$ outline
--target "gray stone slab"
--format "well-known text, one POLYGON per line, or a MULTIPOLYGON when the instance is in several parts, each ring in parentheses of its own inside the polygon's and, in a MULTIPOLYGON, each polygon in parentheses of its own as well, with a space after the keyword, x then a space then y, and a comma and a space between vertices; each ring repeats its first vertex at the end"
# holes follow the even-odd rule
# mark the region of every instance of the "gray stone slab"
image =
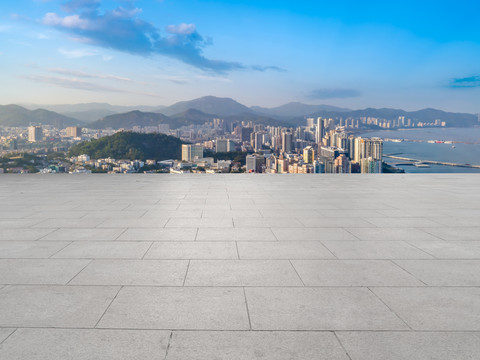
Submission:
POLYGON ((438 238, 420 229, 414 228, 348 228, 347 230, 359 239, 362 240, 370 240, 393 241, 418 240, 438 240, 438 238))
POLYGON ((42 211, 36 212, 31 215, 28 216, 28 218, 32 218, 47 219, 51 218, 54 219, 80 219, 84 217, 89 213, 85 211, 67 211, 69 210, 60 211, 55 209, 54 205, 49 209, 53 209, 52 210, 46 211, 42 211))
POLYGON ((260 211, 253 209, 251 210, 202 210, 202 218, 245 218, 252 218, 261 217, 260 211))
POLYGON ((98 219, 98 218, 102 219, 104 218, 123 219, 140 218, 147 212, 142 210, 138 211, 130 211, 124 210, 126 211, 89 211, 85 216, 85 218, 93 218, 98 219))
POLYGON ((182 286, 185 278, 188 264, 188 260, 94 260, 77 276, 72 281, 70 284, 75 285, 129 285, 152 286, 182 286))
POLYGON ((224 359, 247 360, 257 359, 268 360, 323 360, 349 360, 347 356, 333 333, 329 332, 242 332, 235 331, 221 332, 209 332, 175 331, 170 343, 167 360, 181 360, 190 359, 201 360, 224 359))
POLYGON ((436 241, 407 241, 412 245, 426 252, 439 259, 480 259, 480 241, 449 241, 440 240, 436 241))
POLYGON ((454 288, 455 287, 391 288, 373 288, 372 291, 376 294, 399 316, 414 330, 475 331, 480 330, 480 288, 476 287, 454 288))
POLYGON ((146 212, 141 218, 202 218, 202 210, 157 210, 153 209, 146 212))
POLYGON ((0 214, 0 229, 4 229, 23 228, 27 228, 32 226, 38 223, 43 220, 35 219, 12 219, 2 218, 0 214))
POLYGON ((170 331, 148 331, 89 329, 18 329, 0 348, 0 358, 12 360, 44 360, 48 359, 77 360, 150 360, 164 359, 170 335, 170 331))
POLYGON ((305 217, 298 220, 306 227, 319 228, 325 227, 330 228, 344 228, 348 227, 367 228, 376 227, 373 224, 361 218, 357 217, 348 217, 345 216, 341 217, 305 217))
POLYGON ((47 258, 51 256, 71 243, 67 241, 58 241, 54 242, 46 241, 0 241, 0 258, 47 258))
POLYGON ((117 293, 119 287, 57 286, 16 286, 10 285, 0 291, 0 327, 67 327, 76 328, 80 327, 93 328, 117 293))
POLYGON ((288 227, 288 228, 299 227, 301 228, 305 226, 297 219, 295 218, 284 219, 286 218, 268 218, 258 217, 256 218, 234 218, 233 220, 235 228, 273 228, 273 227, 277 228, 288 227))
MULTIPOLYGON (((1 343, 11 335, 15 330, 16 329, 4 328, 0 328, 0 347, 1 345, 1 343)), ((1 350, 1 347, 0 348, 1 350)))
POLYGON ((322 241, 325 246, 337 257, 340 259, 431 259, 432 256, 417 248, 403 241, 322 241))
POLYGON ((147 218, 141 217, 143 218, 115 219, 107 219, 101 222, 98 226, 100 228, 163 228, 169 219, 165 217, 163 218, 147 218))
POLYGON ((396 218, 381 217, 377 218, 365 218, 368 222, 373 224, 378 227, 387 228, 416 228, 423 227, 421 228, 436 227, 441 227, 442 225, 426 218, 418 217, 404 217, 396 218))
POLYGON ((269 228, 244 228, 222 229, 214 229, 216 228, 208 229, 203 228, 199 229, 196 238, 197 241, 276 241, 276 238, 273 233, 269 228))
POLYGON ((276 288, 245 288, 251 322, 253 330, 404 330, 409 328, 373 294, 368 289, 362 288, 297 288, 280 287, 276 288))
POLYGON ((74 241, 96 241, 103 240, 101 241, 115 240, 126 230, 121 228, 117 229, 80 228, 62 228, 52 232, 41 239, 45 241, 50 241, 54 240, 57 241, 61 240, 74 241))
POLYGON ((184 286, 304 286, 289 261, 285 260, 191 260, 184 286))
POLYGON ((186 229, 178 228, 161 229, 155 228, 134 228, 130 229, 127 229, 117 240, 143 241, 194 241, 197 233, 197 228, 184 228, 186 229))
POLYGON ((332 259, 336 257, 319 241, 274 241, 262 241, 260 242, 238 242, 237 245, 239 253, 241 259, 332 259))
POLYGON ((77 242, 74 242, 53 256, 54 258, 83 259, 141 259, 145 254, 151 245, 151 242, 118 241, 81 241, 77 242))
POLYGON ((424 284, 414 277, 390 261, 382 260, 293 260, 292 263, 302 280, 306 286, 420 286, 424 284))
POLYGON ((427 232, 435 236, 444 240, 450 241, 454 241, 461 240, 459 241, 472 240, 476 241, 480 240, 480 227, 440 227, 436 228, 429 228, 423 229, 427 232))
POLYGON ((56 230, 52 229, 40 229, 18 228, 13 228, 11 229, 0 229, 0 241, 6 240, 7 241, 34 241, 42 238, 46 236, 46 235, 56 230))
POLYGON ((74 260, 52 259, 0 259, 0 284, 47 284, 62 285, 66 284, 88 264, 89 260, 74 260))
POLYGON ((278 240, 283 241, 300 241, 323 240, 358 240, 356 237, 344 229, 340 228, 274 228, 272 230, 278 240))
POLYGON ((93 228, 98 226, 102 221, 101 219, 97 219, 89 218, 85 219, 81 218, 77 219, 50 218, 51 219, 45 219, 33 226, 35 228, 93 228))
POLYGON ((425 283, 431 286, 480 286, 480 260, 396 260, 395 262, 404 269, 425 283))
POLYGON ((216 330, 249 330, 249 324, 243 290, 239 288, 198 288, 138 287, 125 287, 120 292, 99 323, 98 327, 104 328, 155 329, 216 330))
POLYGON ((338 332, 337 335, 350 356, 351 360, 383 360, 387 359, 392 360, 439 360, 451 359, 460 360, 472 360, 477 358, 480 351, 480 333, 476 332, 338 332))
POLYGON ((170 218, 170 220, 166 223, 165 227, 168 228, 233 228, 233 222, 231 218, 170 218))
POLYGON ((155 242, 147 252, 144 258, 147 259, 238 259, 237 250, 234 242, 222 242, 218 241, 214 242, 198 241, 194 241, 190 242, 155 242))

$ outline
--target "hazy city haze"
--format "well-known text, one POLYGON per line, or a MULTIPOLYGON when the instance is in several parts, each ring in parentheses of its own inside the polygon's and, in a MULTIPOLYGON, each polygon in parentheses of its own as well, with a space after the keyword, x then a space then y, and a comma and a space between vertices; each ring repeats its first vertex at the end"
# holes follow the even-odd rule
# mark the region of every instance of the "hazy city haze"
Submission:
POLYGON ((57 103, 106 102, 125 105, 169 105, 177 101, 208 95, 231 97, 249 106, 277 106, 290 101, 318 104, 325 103, 349 108, 390 107, 412 110, 428 107, 475 113, 479 111, 480 79, 480 31, 477 25, 478 4, 472 1, 440 2, 429 1, 417 2, 408 0, 400 3, 373 1, 368 2, 342 1, 331 2, 295 1, 221 1, 45 0, 20 0, 0 3, 0 61, 2 68, 1 103, 57 103))

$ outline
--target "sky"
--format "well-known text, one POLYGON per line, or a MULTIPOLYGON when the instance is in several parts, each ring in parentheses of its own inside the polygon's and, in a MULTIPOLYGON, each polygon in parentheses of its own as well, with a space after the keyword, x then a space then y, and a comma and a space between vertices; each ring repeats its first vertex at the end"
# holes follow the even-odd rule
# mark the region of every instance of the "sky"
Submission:
POLYGON ((292 101, 310 104, 326 104, 357 109, 371 107, 387 107, 414 110, 431 107, 449 111, 480 113, 480 4, 477 0, 435 1, 426 0, 378 1, 339 0, 333 1, 185 0, 16 0, 0 2, 0 104, 70 104, 92 102, 105 102, 117 105, 166 105, 207 95, 232 98, 248 106, 275 107, 292 101))

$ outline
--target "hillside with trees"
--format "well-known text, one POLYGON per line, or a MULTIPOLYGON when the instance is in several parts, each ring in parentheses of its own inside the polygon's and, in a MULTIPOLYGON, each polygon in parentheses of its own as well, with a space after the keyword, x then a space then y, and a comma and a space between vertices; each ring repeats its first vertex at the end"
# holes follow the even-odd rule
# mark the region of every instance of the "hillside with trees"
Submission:
POLYGON ((143 134, 131 132, 119 132, 113 135, 80 143, 70 148, 69 152, 69 156, 77 156, 83 154, 88 154, 92 159, 106 158, 110 157, 116 159, 143 160, 150 159, 154 160, 181 159, 181 145, 184 143, 178 138, 162 134, 143 134))

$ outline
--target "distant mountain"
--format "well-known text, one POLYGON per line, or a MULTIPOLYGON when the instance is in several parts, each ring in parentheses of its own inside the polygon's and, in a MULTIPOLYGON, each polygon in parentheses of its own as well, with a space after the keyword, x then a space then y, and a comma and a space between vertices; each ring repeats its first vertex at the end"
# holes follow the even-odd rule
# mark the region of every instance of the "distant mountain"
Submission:
POLYGON ((193 109, 189 109, 185 111, 171 116, 170 117, 174 126, 171 125, 172 128, 177 128, 182 126, 195 125, 201 125, 207 122, 211 122, 213 119, 219 117, 216 115, 207 114, 201 111, 193 109))
POLYGON ((0 104, 0 126, 25 127, 32 124, 39 125, 51 125, 59 128, 63 128, 70 126, 80 125, 82 121, 43 109, 29 110, 23 107, 16 105, 9 105, 1 106, 0 104))
POLYGON ((125 113, 111 115, 98 120, 89 124, 88 123, 88 127, 94 129, 103 129, 107 128, 118 129, 124 128, 125 129, 130 129, 135 126, 139 126, 143 127, 148 126, 157 126, 160 124, 167 124, 171 125, 171 119, 164 115, 159 113, 143 112, 136 110, 125 113))
POLYGON ((438 119, 446 122, 448 127, 466 127, 478 124, 478 119, 476 115, 472 114, 447 112, 429 108, 411 112, 408 112, 400 109, 380 108, 382 109, 369 108, 361 110, 354 110, 346 112, 319 111, 309 115, 312 117, 342 117, 344 118, 351 117, 355 118, 360 117, 373 117, 390 120, 396 119, 400 116, 405 116, 406 119, 409 118, 415 121, 429 122, 433 122, 438 119))
POLYGON ((292 102, 280 106, 272 108, 267 108, 256 106, 251 107, 251 110, 255 111, 255 112, 272 116, 289 117, 304 116, 320 111, 331 111, 340 112, 351 111, 350 109, 342 108, 329 105, 311 105, 305 104, 298 102, 292 102))
POLYGON ((113 105, 106 103, 83 103, 81 104, 48 105, 24 104, 23 106, 31 110, 39 108, 42 108, 59 113, 68 117, 71 117, 86 122, 92 122, 107 116, 119 113, 123 113, 136 110, 148 112, 148 111, 155 112, 165 107, 161 106, 147 106, 143 105, 133 106, 125 106, 113 105))
POLYGON ((160 112, 168 116, 184 112, 190 109, 198 110, 207 114, 215 114, 220 117, 228 116, 252 112, 252 110, 230 98, 220 98, 211 96, 204 97, 188 101, 179 102, 164 109, 160 110, 160 112))
POLYGON ((83 142, 73 146, 69 150, 69 156, 77 156, 83 154, 88 154, 92 159, 106 158, 138 160, 143 160, 151 159, 156 160, 181 159, 181 146, 183 143, 180 139, 162 134, 143 134, 131 132, 119 132, 113 135, 83 142))

